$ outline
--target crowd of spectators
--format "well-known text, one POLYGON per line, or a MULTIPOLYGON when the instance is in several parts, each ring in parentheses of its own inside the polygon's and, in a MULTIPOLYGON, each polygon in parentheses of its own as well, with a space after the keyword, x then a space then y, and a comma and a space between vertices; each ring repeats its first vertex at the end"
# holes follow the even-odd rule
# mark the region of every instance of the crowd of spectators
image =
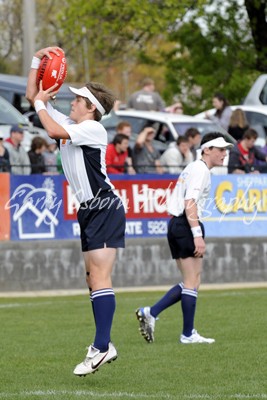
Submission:
MULTIPOLYGON (((200 154, 199 148, 201 136, 198 130, 190 127, 183 136, 179 136, 176 142, 171 142, 166 150, 161 154, 154 144, 155 130, 152 126, 145 127, 138 135, 135 142, 130 145, 131 132, 131 125, 126 121, 121 121, 116 128, 116 133, 111 143, 108 144, 106 154, 107 173, 114 174, 159 173, 178 174, 191 162, 197 159, 200 154)), ((14 124, 10 131, 10 137, 6 140, 0 131, 0 172, 9 172, 16 175, 43 174, 56 174, 63 173, 56 142, 48 142, 43 138, 39 136, 33 138, 30 151, 26 152, 21 143, 23 139, 23 127, 14 124)), ((259 147, 255 145, 258 136, 257 131, 245 125, 246 129, 239 125, 237 131, 239 136, 242 129, 244 131, 241 137, 229 152, 228 173, 232 174, 259 173, 267 173, 267 139, 265 147, 259 147)))
MULTIPOLYGON (((132 127, 128 121, 120 121, 116 128, 116 133, 111 143, 107 145, 106 158, 107 172, 111 174, 135 174, 162 173, 178 174, 191 162, 199 158, 200 154, 199 148, 201 140, 201 133, 196 128, 189 128, 183 136, 179 136, 177 140, 170 143, 167 149, 161 154, 155 143, 155 128, 147 125, 137 136, 136 140, 132 140, 132 127)), ((250 128, 244 112, 238 108, 232 111, 226 98, 220 93, 216 93, 212 100, 215 111, 213 115, 206 113, 206 118, 211 119, 228 131, 237 142, 235 146, 229 151, 228 166, 228 173, 233 174, 257 173, 262 172, 267 173, 267 139, 265 146, 261 148, 255 145, 258 135, 256 130, 250 128)), ((24 133, 23 125, 13 125, 10 130, 10 136, 6 140, 0 130, 0 172, 8 172, 18 175, 41 174, 58 174, 63 173, 60 157, 56 142, 49 138, 45 139, 39 136, 33 138, 30 151, 27 153, 22 144, 24 133)), ((166 108, 164 102, 155 90, 155 85, 153 80, 146 78, 141 89, 130 96, 127 106, 140 110, 155 110, 169 112, 183 113, 183 105, 179 101, 166 108)))
POLYGON ((258 136, 257 132, 253 128, 248 128, 244 133, 241 140, 237 142, 235 146, 231 150, 229 155, 228 172, 234 174, 257 173, 261 173, 261 166, 259 163, 260 160, 263 164, 261 165, 266 168, 267 156, 262 150, 255 146, 255 143, 258 136))
POLYGON ((3 134, 0 130, 0 172, 9 172, 15 175, 46 174, 57 174, 62 172, 60 160, 58 157, 59 154, 56 142, 51 143, 40 136, 33 137, 30 150, 27 152, 23 146, 24 130, 23 126, 17 124, 11 126, 9 138, 5 139, 3 134))
MULTIPOLYGON (((114 137, 113 143, 108 146, 107 156, 106 161, 109 173, 129 173, 128 168, 127 160, 130 154, 131 173, 140 173, 144 174, 151 173, 156 173, 160 174, 165 173, 178 174, 191 162, 199 158, 201 153, 200 149, 201 135, 197 129, 193 128, 189 128, 184 135, 178 137, 176 141, 170 143, 167 149, 161 154, 156 147, 154 139, 155 135, 155 129, 151 126, 145 128, 138 134, 137 138, 132 147, 130 147, 126 135, 118 134, 114 137), (125 145, 118 144, 116 158, 111 159, 109 153, 122 136, 125 141, 125 145)), ((261 173, 267 173, 267 140, 265 146, 261 148, 255 145, 258 135, 255 130, 246 126, 241 138, 229 152, 228 163, 227 167, 230 174, 261 173)))

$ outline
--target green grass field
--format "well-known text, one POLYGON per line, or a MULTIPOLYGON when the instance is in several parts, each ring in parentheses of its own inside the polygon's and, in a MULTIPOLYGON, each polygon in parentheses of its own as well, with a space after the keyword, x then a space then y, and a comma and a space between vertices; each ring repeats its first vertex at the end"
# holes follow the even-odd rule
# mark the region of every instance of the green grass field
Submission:
POLYGON ((138 332, 138 325, 134 312, 137 307, 151 304, 163 294, 159 292, 117 293, 117 307, 112 334, 112 339, 120 356, 115 362, 105 365, 96 373, 83 378, 75 377, 72 373, 73 367, 85 357, 87 345, 92 342, 94 331, 90 303, 86 296, 29 298, 0 298, 1 328, 1 358, 0 399, 38 400, 55 399, 59 400, 88 399, 177 399, 181 400, 198 399, 267 399, 267 348, 266 337, 267 315, 267 289, 246 289, 242 290, 214 291, 200 292, 196 317, 196 327, 201 334, 213 337, 217 340, 214 345, 180 345, 178 341, 182 325, 180 303, 163 312, 156 324, 154 344, 147 344, 138 332))

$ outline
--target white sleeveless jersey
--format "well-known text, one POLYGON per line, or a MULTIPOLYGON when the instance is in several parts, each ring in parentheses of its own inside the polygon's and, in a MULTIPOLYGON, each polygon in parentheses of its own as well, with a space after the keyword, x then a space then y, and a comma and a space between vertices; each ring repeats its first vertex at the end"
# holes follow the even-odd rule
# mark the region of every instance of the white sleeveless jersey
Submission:
POLYGON ((185 207, 185 200, 194 199, 197 205, 198 215, 200 221, 210 190, 211 184, 210 171, 204 161, 200 160, 196 160, 188 165, 181 173, 178 179, 174 190, 167 204, 167 209, 169 213, 174 216, 179 216, 183 214, 185 207))

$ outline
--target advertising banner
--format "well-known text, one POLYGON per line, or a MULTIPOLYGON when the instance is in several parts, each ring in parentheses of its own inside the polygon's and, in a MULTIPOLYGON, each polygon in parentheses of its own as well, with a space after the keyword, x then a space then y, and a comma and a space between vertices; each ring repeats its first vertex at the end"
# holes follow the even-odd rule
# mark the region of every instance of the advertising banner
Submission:
MULTIPOLYGON (((80 231, 76 216, 79 205, 66 180, 64 175, 42 175, 20 176, 10 175, 10 189, 9 186, 9 178, 1 179, 1 183, 4 187, 3 192, 1 187, 1 201, 0 206, 6 222, 1 225, 1 240, 10 236, 10 240, 72 239, 79 238, 80 231), (9 226, 11 220, 11 231, 9 226)), ((210 195, 204 211, 204 222, 207 237, 233 237, 266 236, 267 208, 267 175, 261 174, 257 175, 224 175, 212 176, 212 185, 210 195)), ((112 175, 111 179, 125 207, 127 219, 126 232, 126 237, 155 237, 166 236, 168 223, 170 217, 167 212, 167 204, 176 183, 177 176, 167 175, 150 175, 122 176, 112 175)), ((8 178, 8 174, 2 174, 8 178)))
POLYGON ((238 175, 212 176, 212 186, 209 198, 206 204, 204 216, 204 220, 206 235, 210 237, 258 237, 267 236, 267 174, 246 174, 244 175, 238 175))

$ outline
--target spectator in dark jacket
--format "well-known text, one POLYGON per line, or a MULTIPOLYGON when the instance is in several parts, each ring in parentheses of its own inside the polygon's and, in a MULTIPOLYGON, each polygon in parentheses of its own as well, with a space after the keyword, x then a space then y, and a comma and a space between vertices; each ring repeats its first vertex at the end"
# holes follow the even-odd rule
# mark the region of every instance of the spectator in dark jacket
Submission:
POLYGON ((246 115, 243 110, 240 109, 242 108, 236 108, 232 113, 228 130, 228 134, 229 132, 233 137, 236 140, 240 140, 242 139, 244 134, 249 127, 246 115))
POLYGON ((41 137, 37 136, 32 140, 31 147, 30 151, 28 153, 30 160, 32 170, 31 174, 42 174, 46 171, 46 167, 44 158, 43 153, 46 151, 47 147, 47 142, 41 137))
POLYGON ((241 141, 237 142, 237 144, 230 150, 228 168, 228 172, 236 174, 255 173, 259 173, 259 169, 256 164, 256 160, 259 160, 267 162, 267 156, 263 153, 255 146, 255 142, 258 136, 257 132, 253 129, 249 128, 244 133, 241 141))
POLYGON ((8 150, 4 147, 3 142, 4 135, 0 130, 0 172, 10 172, 10 163, 8 150))

